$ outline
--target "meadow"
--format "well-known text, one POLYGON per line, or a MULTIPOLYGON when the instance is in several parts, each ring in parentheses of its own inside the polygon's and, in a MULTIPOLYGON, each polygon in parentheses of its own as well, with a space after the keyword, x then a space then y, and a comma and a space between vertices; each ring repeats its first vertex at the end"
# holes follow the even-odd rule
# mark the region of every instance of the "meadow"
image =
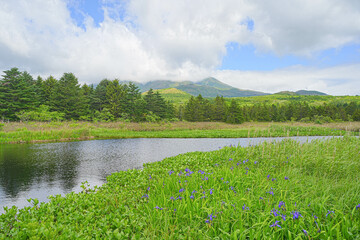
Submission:
POLYGON ((90 190, 84 182, 82 192, 64 195, 50 196, 50 203, 40 203, 35 199, 29 199, 33 206, 20 209, 14 207, 5 209, 5 214, 0 215, 0 238, 31 239, 163 239, 360 239, 360 175, 359 138, 346 136, 345 137, 300 144, 296 141, 288 140, 246 147, 228 146, 217 151, 188 153, 165 159, 159 162, 144 165, 143 169, 114 173, 107 178, 107 184, 90 190))
POLYGON ((322 124, 301 123, 297 122, 279 123, 273 123, 269 122, 265 123, 258 122, 238 124, 228 124, 220 122, 172 122, 144 123, 118 122, 90 122, 68 121, 66 122, 51 122, 47 123, 43 122, 15 122, 5 123, 0 132, 0 144, 9 143, 30 143, 56 141, 70 141, 96 139, 137 138, 229 138, 252 137, 309 136, 330 136, 359 135, 360 131, 360 122, 345 122, 322 124))

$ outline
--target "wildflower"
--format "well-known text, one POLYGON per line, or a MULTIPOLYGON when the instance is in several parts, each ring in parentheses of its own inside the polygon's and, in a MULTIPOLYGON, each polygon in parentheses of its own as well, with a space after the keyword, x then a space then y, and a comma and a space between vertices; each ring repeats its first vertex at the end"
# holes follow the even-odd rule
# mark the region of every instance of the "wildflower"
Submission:
POLYGON ((285 206, 285 202, 281 201, 280 200, 278 207, 281 208, 283 206, 285 206))
POLYGON ((183 199, 180 195, 179 197, 178 195, 177 200, 182 200, 183 199))
POLYGON ((216 216, 212 214, 208 215, 208 217, 210 218, 205 221, 207 223, 211 223, 209 222, 213 221, 216 216))
POLYGON ((198 173, 204 174, 205 172, 201 170, 199 170, 198 173))
POLYGON ((153 176, 149 175, 149 179, 152 179, 152 177, 153 176))
POLYGON ((232 170, 235 168, 233 167, 229 168, 232 170))
POLYGON ((246 171, 245 174, 248 174, 248 171, 246 171))
POLYGON ((210 195, 214 194, 213 193, 213 190, 215 189, 210 189, 210 195))
POLYGON ((245 203, 242 208, 244 211, 249 209, 249 207, 246 207, 245 203))
POLYGON ((356 206, 356 209, 359 209, 360 208, 360 204, 356 206))
POLYGON ((192 199, 194 199, 194 196, 192 195, 189 197, 192 199))
POLYGON ((276 178, 272 178, 272 181, 276 181, 276 178))
POLYGON ((302 230, 306 236, 308 235, 307 231, 304 229, 302 230))
POLYGON ((272 191, 268 191, 270 192, 266 192, 272 195, 274 195, 274 192, 272 191))
POLYGON ((259 200, 263 200, 262 196, 261 198, 260 196, 259 200))
POLYGON ((141 198, 149 198, 148 194, 144 194, 141 198))
POLYGON ((234 190, 234 187, 232 186, 229 187, 231 188, 229 189, 234 190))
POLYGON ((240 163, 241 165, 241 162, 238 162, 237 165, 238 167, 240 163))
POLYGON ((286 222, 286 215, 282 214, 282 216, 281 216, 284 222, 285 220, 286 222))
POLYGON ((148 192, 150 189, 150 187, 148 187, 147 190, 148 192))
POLYGON ((193 190, 192 193, 193 194, 197 192, 196 190, 193 190))
POLYGON ((156 206, 155 209, 157 209, 162 210, 163 208, 156 206))
POLYGON ((328 214, 327 212, 326 216, 327 218, 329 214, 330 216, 330 214, 335 212, 333 211, 328 211, 328 214))
POLYGON ((254 164, 257 164, 258 162, 259 161, 255 161, 254 164))
POLYGON ((229 157, 229 161, 232 161, 234 159, 230 158, 229 157))
POLYGON ((185 188, 181 188, 179 191, 179 193, 186 191, 183 189, 185 188))
POLYGON ((174 211, 175 212, 178 210, 175 208, 174 211))
POLYGON ((275 209, 274 208, 271 212, 273 213, 275 217, 279 216, 279 212, 275 209))
POLYGON ((302 216, 299 212, 295 211, 291 212, 292 216, 293 214, 293 219, 298 219, 299 217, 303 217, 302 216))
POLYGON ((285 180, 288 180, 289 178, 285 176, 285 180))
POLYGON ((281 229, 281 226, 277 223, 280 221, 275 221, 275 223, 269 226, 272 227, 280 227, 281 229))
POLYGON ((172 195, 170 198, 171 200, 175 200, 175 199, 172 195))
POLYGON ((270 177, 270 175, 267 175, 268 180, 270 177))
POLYGON ((171 170, 170 172, 169 170, 169 176, 173 174, 175 172, 171 170))

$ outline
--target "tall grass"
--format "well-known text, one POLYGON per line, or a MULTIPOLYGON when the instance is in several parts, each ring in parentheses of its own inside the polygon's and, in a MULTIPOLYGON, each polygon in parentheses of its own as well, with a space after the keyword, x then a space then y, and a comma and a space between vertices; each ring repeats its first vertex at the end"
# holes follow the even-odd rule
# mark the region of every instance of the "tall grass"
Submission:
POLYGON ((359 131, 347 131, 350 130, 357 130, 356 126, 360 127, 355 122, 350 125, 342 125, 342 129, 339 124, 334 127, 322 127, 306 124, 301 124, 297 123, 289 124, 255 123, 247 123, 239 125, 234 125, 222 123, 189 123, 185 122, 167 123, 98 123, 76 122, 65 122, 63 123, 29 123, 25 124, 13 123, 4 127, 4 131, 0 131, 0 143, 11 143, 34 142, 84 140, 91 139, 126 138, 228 138, 261 137, 298 136, 342 136, 347 134, 354 135, 359 135, 359 131))
POLYGON ((145 165, 142 170, 131 170, 115 173, 108 177, 106 184, 99 188, 87 189, 85 184, 80 194, 71 193, 63 197, 59 196, 51 197, 51 202, 38 204, 37 200, 32 200, 34 206, 18 210, 14 207, 6 210, 6 214, 0 215, 0 238, 67 238, 154 239, 360 239, 360 139, 353 137, 345 137, 310 142, 302 145, 295 141, 288 140, 281 142, 264 143, 260 145, 243 148, 234 146, 226 147, 217 151, 189 153, 166 159, 162 161, 145 165))

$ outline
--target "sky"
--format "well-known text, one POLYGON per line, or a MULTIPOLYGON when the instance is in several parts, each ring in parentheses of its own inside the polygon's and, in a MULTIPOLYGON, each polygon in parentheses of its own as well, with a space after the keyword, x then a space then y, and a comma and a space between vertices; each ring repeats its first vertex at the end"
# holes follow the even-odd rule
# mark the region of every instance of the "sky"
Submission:
POLYGON ((95 84, 106 78, 144 82, 153 80, 198 81, 210 76, 240 89, 248 89, 272 93, 286 90, 295 91, 300 89, 321 91, 333 95, 360 95, 360 0, 173 0, 0 0, 0 72, 16 67, 21 71, 27 71, 35 77, 39 75, 45 78, 51 75, 59 78, 64 72, 73 72, 78 78, 80 83, 95 84))

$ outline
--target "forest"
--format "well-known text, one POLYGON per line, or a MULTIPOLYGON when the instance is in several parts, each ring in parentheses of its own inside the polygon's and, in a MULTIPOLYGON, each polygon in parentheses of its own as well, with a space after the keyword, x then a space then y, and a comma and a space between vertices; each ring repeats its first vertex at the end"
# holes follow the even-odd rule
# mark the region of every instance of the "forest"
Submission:
POLYGON ((96 121, 113 121, 152 122, 163 120, 175 121, 182 120, 193 122, 201 122, 208 121, 234 123, 234 124, 253 121, 265 122, 269 121, 280 122, 291 121, 314 122, 318 123, 336 121, 360 121, 360 104, 354 101, 346 102, 326 102, 319 104, 311 104, 306 101, 292 101, 281 103, 265 103, 249 105, 240 104, 241 100, 237 99, 226 99, 220 96, 212 99, 205 98, 200 95, 196 97, 192 96, 187 102, 176 107, 172 102, 168 101, 157 91, 151 89, 143 95, 134 83, 122 83, 116 79, 112 80, 104 79, 96 86, 84 84, 80 85, 74 73, 64 73, 59 80, 51 76, 43 80, 40 76, 35 79, 26 71, 22 72, 17 68, 13 68, 4 72, 0 81, 0 113, 2 121, 52 121, 73 120, 96 121))

